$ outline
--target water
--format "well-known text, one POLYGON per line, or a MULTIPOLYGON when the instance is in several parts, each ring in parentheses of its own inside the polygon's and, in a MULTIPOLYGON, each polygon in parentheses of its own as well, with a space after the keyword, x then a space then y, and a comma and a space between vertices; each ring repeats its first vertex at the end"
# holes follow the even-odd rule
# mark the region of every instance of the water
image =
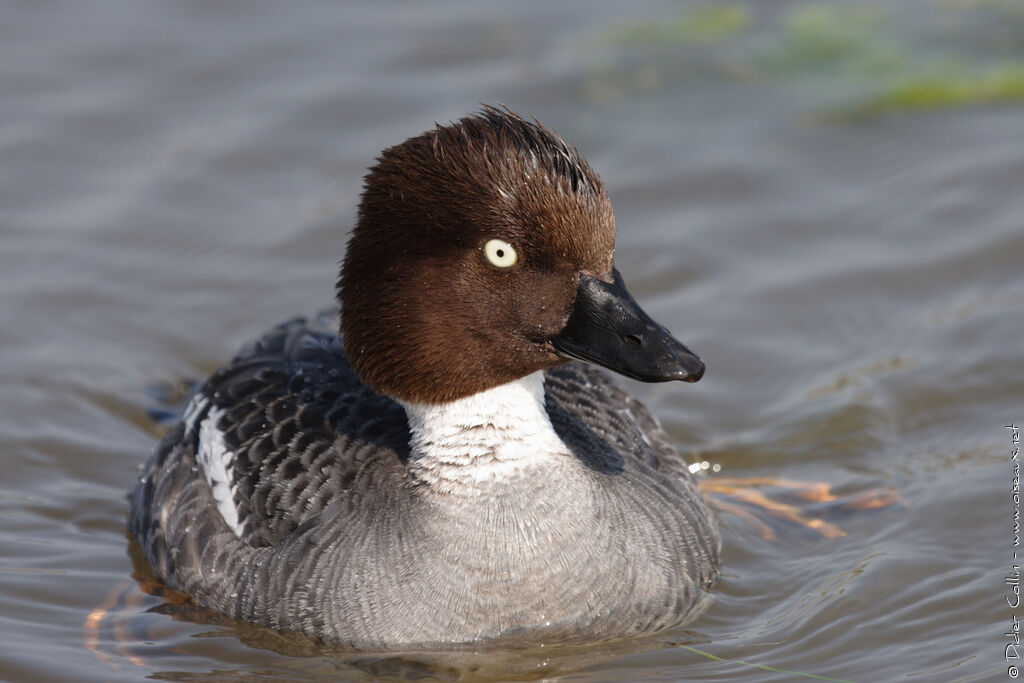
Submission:
POLYGON ((1024 377, 1020 358, 1024 313, 1024 14, 1016 2, 642 4, 604 2, 498 6, 474 2, 354 4, 61 2, 45 3, 5 2, 0 30, 0 431, 0 678, 10 680, 268 680, 533 678, 563 676, 568 680, 794 680, 797 673, 852 680, 1001 680, 1008 677, 1004 649, 1014 613, 1004 601, 1012 553, 1011 423, 1024 424, 1024 377), (709 362, 708 376, 696 386, 633 385, 692 458, 721 465, 721 476, 770 476, 830 483, 841 497, 894 487, 903 502, 881 510, 841 511, 834 505, 803 505, 806 513, 827 515, 846 535, 830 539, 784 524, 772 540, 735 512, 722 512, 725 574, 710 612, 686 629, 648 641, 520 653, 386 656, 344 653, 229 621, 147 594, 133 580, 124 495, 162 430, 146 412, 160 405, 151 390, 208 374, 245 341, 282 319, 328 305, 364 170, 381 148, 474 109, 483 100, 534 113, 579 146, 609 186, 620 228, 616 260, 638 300, 709 362))

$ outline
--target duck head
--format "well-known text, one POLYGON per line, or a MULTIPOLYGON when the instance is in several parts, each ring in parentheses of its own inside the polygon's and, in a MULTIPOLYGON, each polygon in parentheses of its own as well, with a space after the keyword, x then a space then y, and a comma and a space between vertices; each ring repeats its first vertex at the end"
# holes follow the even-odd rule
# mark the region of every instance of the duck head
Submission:
POLYGON ((698 381, 705 370, 700 359, 639 308, 613 264, 615 219, 602 181, 575 149, 537 122, 525 119, 508 110, 486 107, 479 113, 433 130, 384 151, 366 177, 357 221, 344 260, 338 287, 345 351, 362 380, 379 392, 409 403, 445 403, 483 391, 574 358, 592 362, 641 381, 698 381))

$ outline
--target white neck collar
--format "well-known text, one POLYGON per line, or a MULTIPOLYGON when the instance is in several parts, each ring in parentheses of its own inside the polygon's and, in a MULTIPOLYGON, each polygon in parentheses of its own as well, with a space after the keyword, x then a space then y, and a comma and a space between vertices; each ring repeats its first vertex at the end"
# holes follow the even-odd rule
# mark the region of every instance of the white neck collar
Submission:
POLYGON ((415 479, 430 485, 440 492, 480 494, 486 492, 488 483, 517 477, 524 469, 540 467, 552 458, 568 455, 568 449, 555 432, 545 409, 544 376, 541 370, 520 379, 467 397, 443 404, 401 403, 407 414, 411 431, 409 471, 415 479))

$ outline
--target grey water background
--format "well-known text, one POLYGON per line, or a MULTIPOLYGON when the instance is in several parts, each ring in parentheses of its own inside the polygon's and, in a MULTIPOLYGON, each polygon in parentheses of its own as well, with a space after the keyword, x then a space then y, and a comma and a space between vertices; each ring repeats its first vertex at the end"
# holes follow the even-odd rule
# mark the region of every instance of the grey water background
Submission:
POLYGON ((1004 649, 1015 612, 1006 603, 1013 546, 1011 423, 1024 424, 1024 10, 1017 0, 875 2, 587 3, 85 2, 4 1, 0 12, 0 679, 17 681, 559 678, 570 680, 796 680, 799 673, 859 681, 1008 680, 1004 649), (163 430, 148 414, 159 402, 152 389, 206 376, 246 341, 282 319, 328 306, 364 171, 380 149, 475 109, 483 101, 535 114, 581 149, 606 182, 618 215, 617 263, 639 301, 709 362, 708 376, 696 386, 631 384, 689 456, 721 466, 720 475, 828 482, 844 498, 891 486, 903 503, 831 518, 846 534, 830 539, 791 525, 769 539, 740 513, 721 512, 725 573, 710 611, 696 623, 654 639, 585 648, 427 656, 351 655, 198 613, 146 594, 132 581, 124 495, 163 430))

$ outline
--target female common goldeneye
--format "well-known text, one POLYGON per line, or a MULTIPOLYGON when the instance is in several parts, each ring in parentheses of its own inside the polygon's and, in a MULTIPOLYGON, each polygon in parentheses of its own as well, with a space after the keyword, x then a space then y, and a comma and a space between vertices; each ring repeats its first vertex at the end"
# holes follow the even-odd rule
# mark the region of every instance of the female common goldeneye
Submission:
POLYGON ((244 349, 193 393, 183 416, 145 464, 132 494, 130 527, 160 580, 213 609, 270 627, 299 631, 357 648, 375 650, 575 642, 654 632, 692 620, 702 611, 719 572, 719 533, 685 462, 647 408, 586 361, 642 381, 699 380, 704 363, 637 306, 613 264, 615 222, 603 183, 577 151, 539 123, 487 106, 479 113, 387 149, 369 173, 338 283, 341 336, 332 323, 336 314, 284 323, 244 349))

